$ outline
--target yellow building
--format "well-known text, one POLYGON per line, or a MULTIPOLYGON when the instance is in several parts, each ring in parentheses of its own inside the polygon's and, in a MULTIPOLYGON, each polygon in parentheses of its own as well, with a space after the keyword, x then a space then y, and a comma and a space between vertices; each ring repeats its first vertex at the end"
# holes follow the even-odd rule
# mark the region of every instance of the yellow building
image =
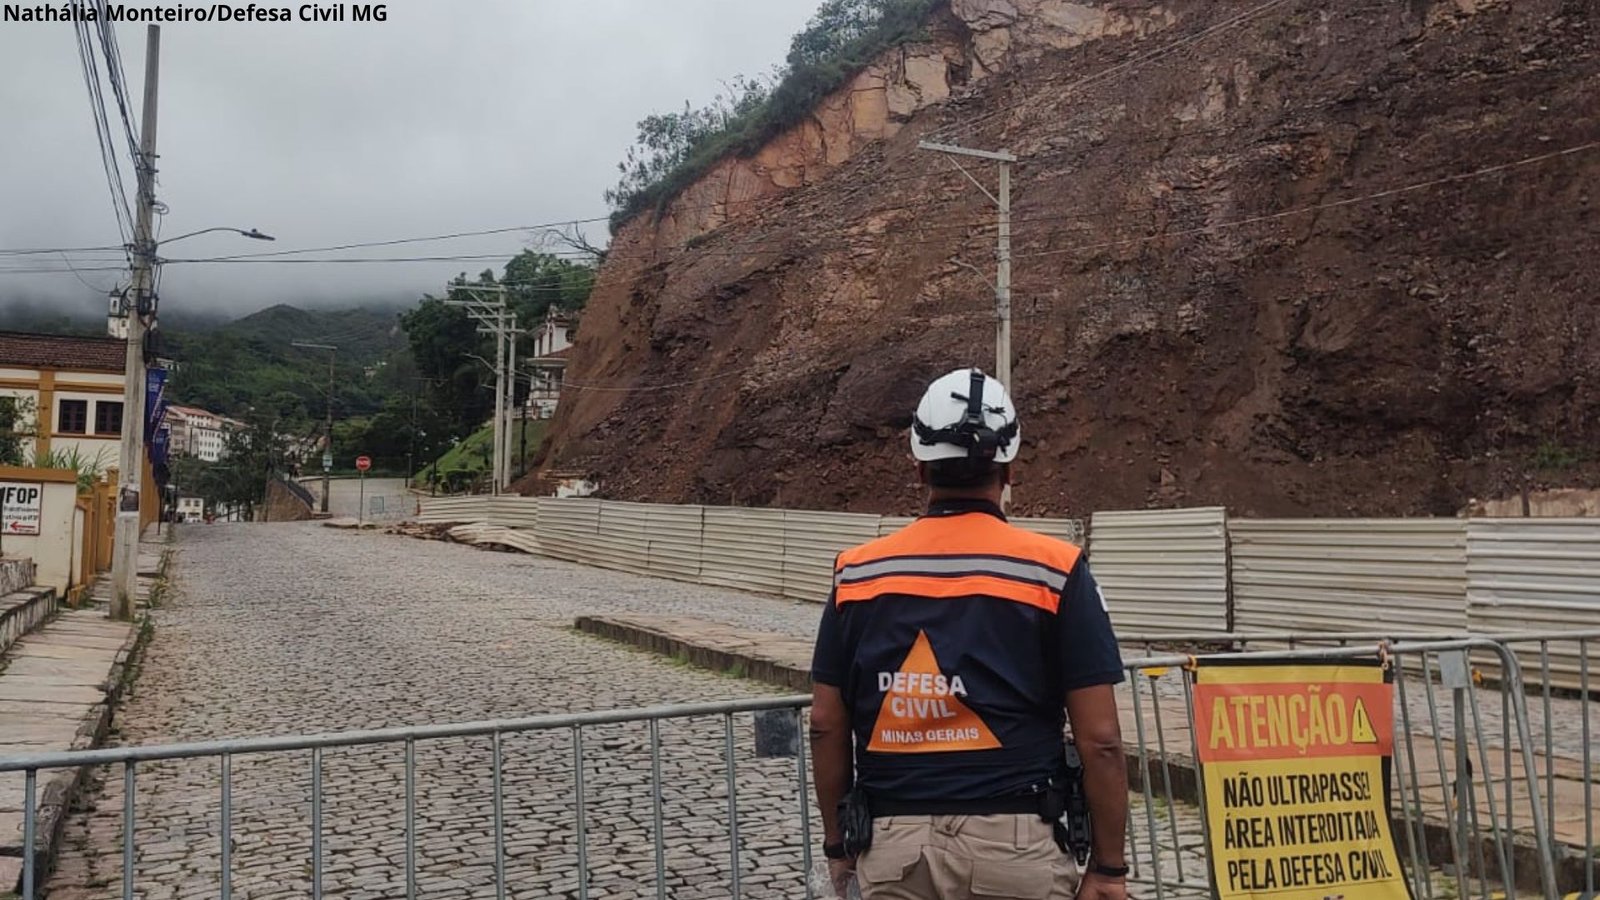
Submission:
MULTIPOLYGON (((21 464, 32 467, 45 462, 45 468, 60 468, 62 456, 73 458, 96 474, 118 467, 123 411, 125 340, 109 337, 57 335, 0 331, 0 396, 17 397, 28 412, 14 428, 25 433, 21 464)), ((160 502, 147 456, 142 465, 141 522, 145 526, 159 517, 160 502)))

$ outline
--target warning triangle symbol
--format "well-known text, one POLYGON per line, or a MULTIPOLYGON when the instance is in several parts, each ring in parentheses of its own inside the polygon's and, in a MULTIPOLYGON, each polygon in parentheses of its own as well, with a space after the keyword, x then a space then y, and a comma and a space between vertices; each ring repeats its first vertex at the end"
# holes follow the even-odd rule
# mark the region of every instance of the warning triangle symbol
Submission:
POLYGON ((1378 744, 1378 738, 1362 699, 1357 698, 1355 702, 1351 732, 1351 742, 1355 744, 1378 744))
POLYGON ((966 692, 958 677, 947 678, 941 671, 926 632, 922 630, 896 674, 882 673, 879 680, 889 682, 867 749, 872 752, 893 753, 914 753, 968 751, 1000 748, 1000 744, 988 727, 961 699, 966 692))

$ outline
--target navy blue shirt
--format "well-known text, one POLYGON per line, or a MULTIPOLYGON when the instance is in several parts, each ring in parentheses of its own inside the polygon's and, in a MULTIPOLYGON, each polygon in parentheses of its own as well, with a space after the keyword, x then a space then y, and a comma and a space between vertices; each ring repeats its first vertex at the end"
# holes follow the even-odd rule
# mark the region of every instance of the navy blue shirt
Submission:
POLYGON ((839 554, 833 591, 822 617, 812 665, 813 681, 839 688, 852 718, 857 782, 872 795, 904 800, 974 800, 1021 794, 1061 771, 1065 694, 1078 688, 1119 683, 1125 675, 1102 595, 1078 547, 1010 525, 997 507, 983 501, 945 501, 902 531, 839 554))

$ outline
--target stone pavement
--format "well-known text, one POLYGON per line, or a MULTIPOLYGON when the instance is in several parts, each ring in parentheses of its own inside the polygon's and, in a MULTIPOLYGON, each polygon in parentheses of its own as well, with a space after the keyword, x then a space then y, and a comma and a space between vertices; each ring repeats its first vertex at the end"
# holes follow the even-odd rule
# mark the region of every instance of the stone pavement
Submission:
MULTIPOLYGON (((164 554, 169 550, 170 536, 169 526, 165 524, 148 526, 141 540, 137 561, 135 601, 137 607, 148 607, 151 593, 161 569, 164 554)), ((97 575, 88 592, 88 605, 108 607, 113 596, 110 570, 97 575)))
MULTIPOLYGON (((18 641, 0 662, 0 757, 95 747, 110 727, 112 709, 121 687, 124 669, 135 652, 138 632, 133 624, 109 621, 101 611, 69 610, 18 641)), ((0 894, 13 888, 21 874, 24 792, 22 775, 0 775, 0 894)), ((73 795, 79 774, 73 770, 42 773, 36 797, 38 845, 35 850, 40 861, 49 857, 60 823, 64 805, 73 795)))
MULTIPOLYGON (((773 689, 696 670, 574 633, 570 621, 580 610, 653 603, 677 589, 684 605, 699 601, 693 588, 590 578, 582 567, 306 523, 180 526, 172 600, 152 612, 157 631, 120 721, 120 740, 137 744, 497 718, 756 696, 773 689)), ((379 745, 325 753, 325 897, 371 898, 404 895, 403 747, 379 745)), ((428 741, 417 745, 418 887, 424 897, 486 896, 493 883, 489 740, 428 741)), ((209 759, 141 764, 137 769, 136 884, 143 898, 216 897, 220 883, 219 763, 209 759)), ((504 739, 506 854, 513 896, 576 895, 576 819, 572 735, 565 729, 504 739)), ((263 754, 233 760, 233 887, 239 899, 305 896, 310 888, 309 755, 263 754)), ((649 748, 644 726, 623 724, 584 730, 590 896, 630 896, 649 891, 654 877, 649 748)), ((729 862, 722 722, 710 718, 662 725, 666 863, 673 897, 726 896, 729 862)), ((756 759, 749 716, 734 721, 743 882, 752 897, 793 897, 802 883, 798 780, 795 759, 756 759)), ((65 851, 49 886, 55 899, 120 895, 122 773, 113 771, 68 825, 65 851)))

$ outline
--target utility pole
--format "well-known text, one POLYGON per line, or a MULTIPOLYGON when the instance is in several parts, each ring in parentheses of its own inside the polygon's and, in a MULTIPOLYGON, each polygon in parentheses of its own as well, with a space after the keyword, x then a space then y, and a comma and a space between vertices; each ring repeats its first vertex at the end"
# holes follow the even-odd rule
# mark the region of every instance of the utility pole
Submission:
POLYGON ((320 503, 320 512, 329 513, 329 503, 332 459, 332 437, 333 415, 332 405, 334 393, 335 377, 335 360, 337 347, 333 345, 307 342, 292 342, 292 346, 305 349, 325 350, 329 351, 328 374, 328 383, 325 407, 326 411, 325 428, 325 447, 322 462, 323 466, 322 489, 320 503))
POLYGON ((507 403, 506 407, 507 425, 504 433, 505 445, 502 453, 503 469, 502 483, 508 490, 513 478, 512 454, 513 442, 513 429, 520 434, 523 429, 522 420, 517 416, 516 393, 516 342, 519 335, 512 315, 507 337, 507 403))
POLYGON ((496 375, 492 462, 491 493, 498 495, 504 487, 504 440, 507 433, 506 413, 505 368, 506 337, 503 325, 503 314, 496 317, 494 329, 496 344, 495 371, 496 375))
POLYGON ((408 435, 408 448, 406 473, 404 485, 408 490, 412 487, 414 460, 416 445, 418 390, 415 379, 413 379, 412 402, 410 429, 408 435))
POLYGON ((136 602, 145 409, 145 369, 143 357, 146 317, 154 318, 153 268, 157 251, 152 236, 156 151, 160 26, 148 25, 138 176, 138 191, 133 253, 133 266, 125 357, 125 378, 119 466, 119 485, 115 529, 110 618, 117 620, 131 620, 136 602))
POLYGON ((496 338, 496 356, 494 366, 497 381, 494 387, 495 405, 492 421, 491 493, 498 494, 508 483, 509 430, 508 409, 510 403, 507 388, 509 377, 507 369, 508 350, 514 355, 514 347, 507 348, 516 330, 515 317, 507 311, 506 288, 498 285, 449 285, 447 289, 447 298, 456 292, 479 292, 495 296, 493 301, 476 297, 465 299, 445 299, 445 304, 465 309, 469 316, 479 323, 478 333, 493 333, 496 338))
POLYGON ((972 149, 951 145, 922 141, 917 144, 919 149, 941 153, 987 197, 996 204, 998 212, 997 277, 993 285, 995 294, 996 339, 995 376, 1010 392, 1012 388, 1011 367, 1012 360, 1011 339, 1011 211, 1010 184, 1011 166, 1018 158, 1005 150, 997 152, 972 149), (997 162, 999 171, 998 196, 992 194, 956 160, 956 156, 974 157, 997 162))

